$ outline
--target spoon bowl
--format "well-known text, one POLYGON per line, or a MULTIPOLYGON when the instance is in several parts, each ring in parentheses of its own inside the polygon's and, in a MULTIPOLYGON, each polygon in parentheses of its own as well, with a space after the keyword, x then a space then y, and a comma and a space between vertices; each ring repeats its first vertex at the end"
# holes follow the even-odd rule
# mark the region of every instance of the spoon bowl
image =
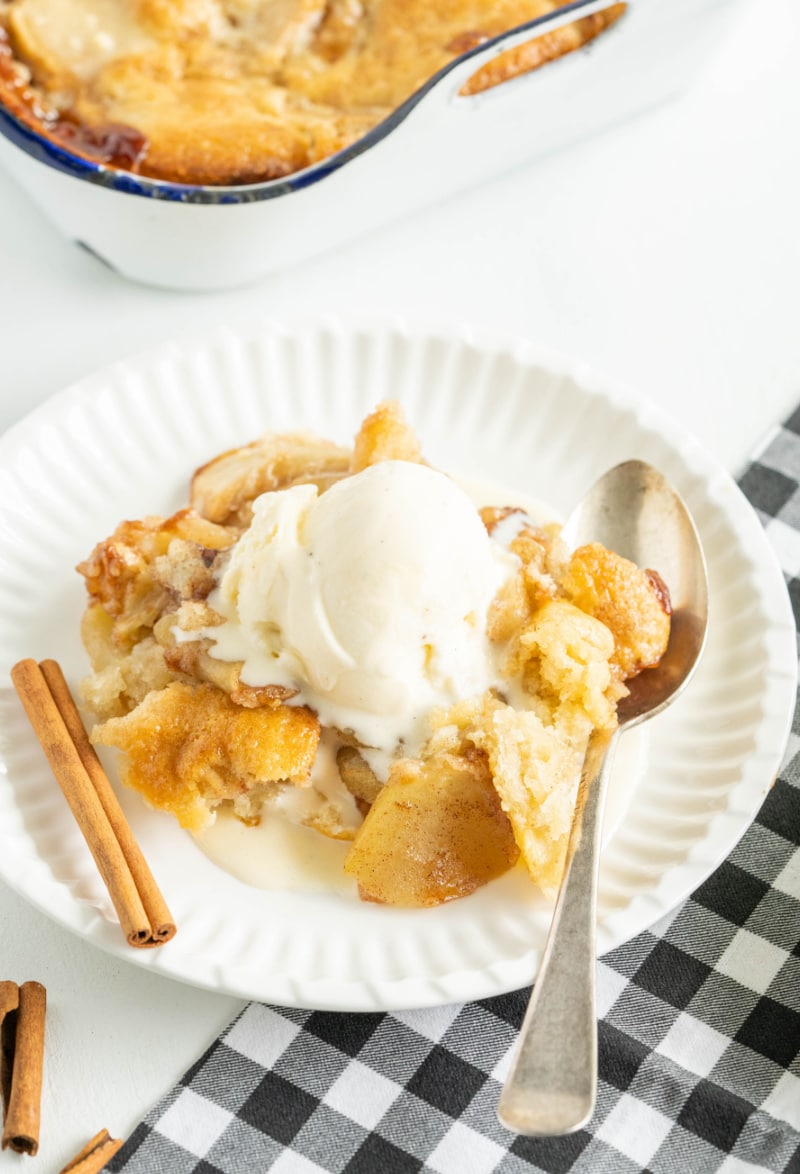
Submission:
POLYGON ((707 575, 701 544, 691 517, 679 495, 658 469, 633 459, 611 468, 595 483, 570 517, 561 534, 570 549, 596 541, 647 570, 655 570, 668 588, 671 608, 669 643, 660 663, 626 682, 629 692, 617 705, 618 726, 613 730, 596 730, 590 738, 579 787, 562 880, 543 957, 498 1110, 500 1121, 510 1129, 532 1136, 559 1136, 584 1127, 593 1114, 597 1085, 596 950, 596 907, 603 809, 615 746, 623 732, 663 711, 687 685, 698 663, 705 643, 708 610, 707 575))

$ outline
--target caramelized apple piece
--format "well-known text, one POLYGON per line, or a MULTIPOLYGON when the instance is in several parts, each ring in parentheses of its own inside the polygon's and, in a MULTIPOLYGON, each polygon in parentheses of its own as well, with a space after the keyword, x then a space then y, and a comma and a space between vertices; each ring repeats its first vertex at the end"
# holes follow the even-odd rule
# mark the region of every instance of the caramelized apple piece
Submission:
POLYGON ((519 854, 508 819, 502 810, 483 754, 468 756, 444 755, 424 762, 406 759, 393 765, 388 783, 377 796, 345 860, 345 870, 357 879, 360 898, 390 905, 411 907, 432 906, 466 895, 511 868, 519 854))
POLYGON ((268 434, 251 444, 223 453, 195 471, 191 484, 191 504, 200 514, 216 523, 244 528, 251 521, 253 500, 262 493, 285 488, 298 484, 316 484, 321 492, 349 471, 350 451, 332 442, 307 433, 268 434))
POLYGON ((383 787, 364 758, 355 747, 344 745, 338 749, 336 759, 339 775, 346 788, 354 798, 369 806, 373 803, 383 787))

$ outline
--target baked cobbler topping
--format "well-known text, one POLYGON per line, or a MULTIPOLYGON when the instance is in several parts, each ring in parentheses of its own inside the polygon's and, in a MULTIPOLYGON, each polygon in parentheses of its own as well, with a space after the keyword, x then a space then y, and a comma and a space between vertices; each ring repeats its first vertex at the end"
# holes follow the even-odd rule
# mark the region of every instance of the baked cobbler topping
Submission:
MULTIPOLYGON (((0 100, 20 117, 62 140, 78 152, 153 177, 194 184, 243 184, 284 176, 330 155, 361 138, 453 58, 510 28, 558 9, 558 0, 457 0, 444 6, 423 0, 0 0, 0 25, 15 72, 0 68, 0 100)), ((620 17, 626 4, 620 3, 497 56, 470 79, 463 92, 478 93, 584 45, 620 17)))

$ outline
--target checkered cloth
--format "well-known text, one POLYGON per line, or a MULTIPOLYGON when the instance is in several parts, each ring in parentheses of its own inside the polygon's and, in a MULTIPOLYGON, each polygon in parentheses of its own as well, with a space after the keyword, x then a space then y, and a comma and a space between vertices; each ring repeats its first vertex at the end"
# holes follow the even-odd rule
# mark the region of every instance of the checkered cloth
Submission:
MULTIPOLYGON (((106 1169, 127 1174, 319 1174, 324 1171, 351 1174, 528 1174, 532 1171, 631 1174, 800 1172, 800 718, 796 717, 782 771, 751 828, 724 864, 685 903, 647 932, 605 956, 599 964, 599 1099, 590 1127, 566 1138, 546 1140, 517 1137, 497 1123, 496 1105, 529 994, 526 990, 472 1004, 393 1014, 335 1014, 251 1004, 140 1124, 106 1169)), ((800 407, 744 473, 740 484, 759 514, 780 558, 800 626, 800 407)))

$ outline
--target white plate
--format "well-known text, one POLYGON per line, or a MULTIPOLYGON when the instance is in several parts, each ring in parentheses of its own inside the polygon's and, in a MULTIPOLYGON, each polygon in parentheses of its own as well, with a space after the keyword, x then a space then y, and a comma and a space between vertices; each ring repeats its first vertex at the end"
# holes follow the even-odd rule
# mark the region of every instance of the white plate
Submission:
POLYGON ((683 494, 701 533, 710 572, 711 616, 707 652, 688 691, 648 728, 648 767, 604 853, 599 904, 599 950, 605 952, 650 925, 699 884, 731 849, 755 814, 779 766, 795 697, 794 628, 782 576, 758 520, 728 475, 685 433, 650 407, 631 400, 579 367, 521 344, 477 343, 465 334, 333 322, 292 330, 269 324, 182 349, 174 344, 96 375, 55 396, 0 441, 0 644, 4 684, 0 696, 0 875, 23 896, 84 939, 141 966, 203 987, 287 1005, 363 1011, 429 1005, 492 995, 527 984, 536 972, 550 911, 518 874, 511 874, 468 898, 434 910, 401 912, 334 895, 270 892, 247 887, 213 866, 169 817, 147 810, 134 794, 123 793, 123 804, 178 922, 179 935, 164 949, 138 952, 125 946, 106 894, 8 681, 8 669, 20 657, 57 657, 73 687, 88 668, 78 633, 84 586, 72 567, 123 518, 170 512, 185 502, 189 472, 212 455, 269 429, 303 426, 344 441, 375 402, 390 395, 402 400, 431 462, 454 473, 485 478, 534 495, 565 513, 598 474, 617 461, 636 456, 658 465, 683 494))

